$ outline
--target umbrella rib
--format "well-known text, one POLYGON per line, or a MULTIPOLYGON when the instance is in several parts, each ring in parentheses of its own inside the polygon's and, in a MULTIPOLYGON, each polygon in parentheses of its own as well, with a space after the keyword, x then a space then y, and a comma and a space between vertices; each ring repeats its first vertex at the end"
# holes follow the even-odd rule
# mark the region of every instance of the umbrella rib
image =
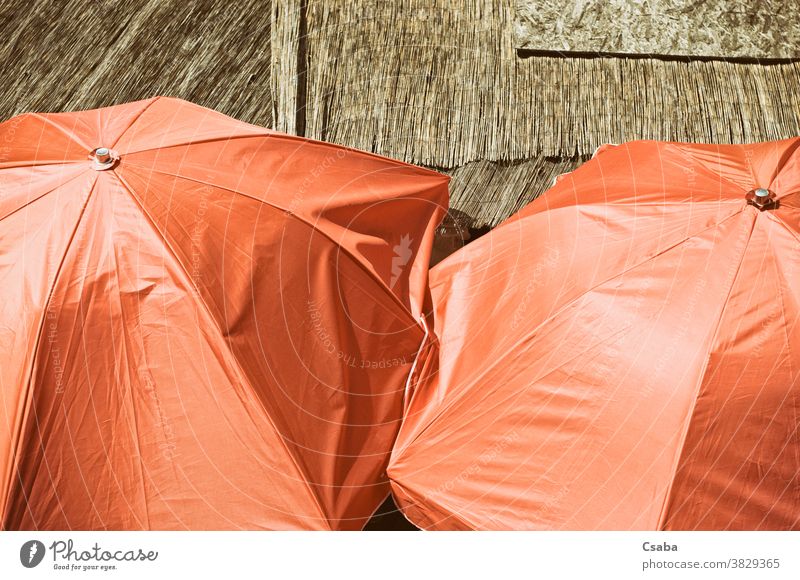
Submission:
MULTIPOLYGON (((743 191, 747 191, 747 187, 740 184, 723 175, 720 171, 712 169, 704 160, 694 155, 693 152, 678 144, 678 146, 673 148, 681 157, 693 163, 712 176, 723 180, 737 189, 743 191)), ((751 176, 754 177, 751 170, 751 176)), ((671 146, 675 144, 667 144, 671 146)))
MULTIPOLYGON (((670 508, 675 476, 680 465, 689 430, 695 411, 698 397, 705 381, 710 359, 710 351, 704 363, 698 382, 694 390, 694 396, 680 438, 680 442, 677 447, 677 452, 664 498, 656 529, 661 531, 666 522, 666 518, 670 508)), ((713 349, 719 333, 732 293, 740 274, 755 227, 758 215, 754 215, 747 238, 738 263, 736 271, 732 279, 725 299, 718 318, 713 328, 712 338, 709 344, 709 348, 713 349)))
POLYGON ((84 160, 79 160, 74 159, 70 160, 50 160, 34 161, 14 163, 6 164, 0 163, 0 170, 28 167, 43 167, 57 165, 68 165, 84 163, 84 160))
POLYGON ((783 228, 788 232, 790 236, 794 237, 800 243, 800 232, 796 231, 791 227, 781 218, 777 216, 771 212, 764 212, 767 217, 783 228))
MULTIPOLYGON (((425 496, 425 500, 429 505, 432 504, 450 513, 449 517, 461 523, 467 528, 474 530, 478 530, 482 528, 470 522, 455 508, 451 507, 440 501, 433 501, 429 496, 425 496)), ((397 481, 391 480, 392 485, 396 486, 402 489, 406 496, 412 501, 414 506, 424 505, 422 501, 417 500, 418 494, 412 492, 408 486, 404 485, 397 481)), ((407 519, 416 527, 425 530, 429 529, 409 517, 404 509, 399 508, 403 515, 407 519)), ((445 520, 440 519, 434 523, 438 524, 445 520)))
POLYGON ((120 134, 110 147, 116 147, 116 146, 141 116, 154 104, 162 98, 158 96, 153 98, 132 118, 130 122, 120 134))
MULTIPOLYGON (((121 331, 120 346, 124 354, 125 363, 116 366, 115 371, 122 375, 119 369, 120 365, 124 368, 127 385, 123 383, 121 391, 129 407, 129 419, 133 428, 131 436, 134 442, 141 487, 143 513, 148 529, 152 530, 150 511, 150 499, 148 498, 147 487, 139 427, 139 415, 133 393, 134 382, 131 375, 131 349, 130 345, 133 341, 129 334, 129 329, 125 323, 119 327, 121 331)), ((114 281, 113 279, 114 295, 121 320, 126 318, 125 308, 123 304, 120 276, 121 270, 119 260, 118 249, 112 241, 109 253, 113 260, 114 281)), ((115 381, 118 385, 123 382, 120 377, 115 377, 115 381)), ((114 473, 115 482, 121 488, 118 479, 114 473)), ((138 514, 136 514, 137 523, 141 524, 138 514)), ((107 449, 105 458, 109 460, 107 449)), ((111 235, 116 233, 112 228, 111 235)), ((130 501, 125 502, 131 507, 130 501)), ((112 349, 114 347, 112 337, 112 349)))
MULTIPOLYGON (((792 368, 792 348, 790 340, 789 325, 789 319, 787 315, 786 300, 784 296, 783 290, 780 284, 778 284, 778 295, 781 308, 782 317, 784 322, 783 327, 787 348, 789 354, 788 359, 788 364, 790 375, 794 375, 795 374, 792 368)), ((775 250, 770 243, 770 247, 775 261, 773 264, 776 280, 780 280, 782 276, 777 264, 780 259, 775 250)))
POLYGON ((791 202, 800 202, 800 195, 797 194, 800 193, 796 191, 783 196, 780 201, 782 206, 796 209, 800 208, 800 205, 795 205, 795 203, 788 203, 791 202))
POLYGON ((794 143, 790 146, 787 149, 781 156, 778 162, 770 181, 770 187, 780 175, 791 157, 800 149, 800 138, 795 138, 794 143))
MULTIPOLYGON (((657 200, 649 201, 639 201, 633 199, 627 200, 584 202, 575 201, 571 203, 552 207, 546 205, 530 213, 522 214, 527 208, 533 206, 534 202, 522 209, 520 213, 508 219, 491 230, 491 235, 503 228, 514 226, 518 228, 525 227, 520 223, 543 213, 559 212, 565 210, 573 210, 579 207, 598 207, 611 206, 628 208, 645 207, 658 207, 687 206, 687 202, 662 202, 657 200)), ((716 200, 710 199, 691 203, 693 207, 701 206, 737 208, 741 210, 742 203, 741 199, 730 199, 716 200)), ((536 199, 534 203, 548 202, 544 193, 536 199)), ((440 264, 450 261, 455 254, 450 254, 440 264)), ((739 212, 734 212, 724 217, 720 223, 739 212)))
MULTIPOLYGON (((781 219, 768 212, 767 217, 783 228, 794 238, 800 243, 800 236, 781 219)), ((781 301, 784 320, 787 323, 785 301, 783 292, 780 286, 778 288, 779 296, 781 301)), ((792 349, 789 340, 789 333, 784 325, 784 328, 786 335, 787 346, 789 351, 789 361, 790 373, 791 371, 791 355, 792 349)), ((775 257, 777 261, 777 256, 775 256, 775 257)))
POLYGON ((33 199, 29 200, 21 206, 15 209, 10 211, 4 215, 0 216, 0 222, 20 211, 58 189, 84 175, 84 173, 79 173, 74 176, 37 196, 33 199))
MULTIPOLYGON (((147 169, 151 172, 169 176, 226 191, 253 200, 277 210, 283 214, 299 221, 324 237, 333 244, 341 249, 343 254, 347 256, 390 296, 403 313, 416 324, 416 319, 406 306, 388 286, 385 281, 381 279, 371 271, 355 256, 346 247, 342 246, 328 234, 298 214, 281 207, 271 202, 237 190, 181 175, 156 169, 147 169)), ((126 183, 126 187, 130 190, 126 183)))
POLYGON ((11 447, 11 460, 4 476, 5 497, 0 498, 1 521, 0 529, 8 529, 9 506, 13 483, 12 479, 19 466, 18 462, 23 443, 24 436, 32 405, 33 376, 38 360, 38 354, 44 328, 46 316, 54 292, 60 280, 63 267, 74 241, 90 200, 92 199, 97 180, 96 175, 88 195, 87 195, 60 260, 56 271, 44 302, 32 350, 33 354, 31 358, 22 405, 22 416, 13 436, 11 447))
MULTIPOLYGON (((741 214, 742 209, 713 224, 647 257, 626 269, 617 273, 585 290, 563 305, 554 313, 548 317, 524 335, 501 356, 494 358, 492 363, 488 366, 459 391, 462 395, 499 365, 513 348, 536 333, 545 325, 581 299, 598 288, 631 271, 698 236, 741 214)), ((455 396, 449 403, 440 409, 416 435, 402 449, 398 450, 398 454, 412 446, 434 423, 461 398, 455 396)))
POLYGON ((91 151, 93 148, 87 145, 74 134, 73 132, 69 131, 40 113, 30 113, 34 118, 38 118, 46 124, 54 128, 66 136, 75 143, 86 149, 87 152, 91 151))
POLYGON ((126 151, 126 156, 135 155, 152 151, 165 151, 171 149, 219 141, 229 142, 240 139, 260 137, 274 137, 275 135, 268 130, 264 129, 262 133, 254 132, 249 134, 239 135, 233 135, 222 138, 218 136, 213 136, 175 143, 168 145, 150 147, 126 151))
POLYGON ((285 451, 310 497, 322 520, 330 527, 329 520, 316 494, 308 483, 306 475, 300 467, 299 462, 287 445, 283 434, 274 422, 269 412, 259 397, 255 394, 255 390, 236 357, 230 350, 227 342, 222 335, 222 331, 215 319, 208 305, 197 288, 188 272, 169 242, 160 231, 148 212, 138 198, 129 184, 120 175, 115 173, 118 180, 139 209, 159 242, 163 244, 172 260, 183 274, 188 282, 189 287, 194 287, 197 292, 198 301, 222 344, 224 352, 228 353, 229 363, 241 382, 259 402, 265 418, 273 428, 285 451))
POLYGON ((292 135, 246 123, 239 122, 252 131, 252 133, 228 136, 224 137, 216 136, 175 143, 170 145, 150 147, 126 151, 127 156, 157 150, 165 150, 218 141, 229 141, 239 139, 262 137, 273 139, 281 139, 292 142, 296 142, 300 146, 304 145, 323 146, 370 158, 391 162, 397 166, 411 169, 426 175, 435 175, 450 179, 449 175, 424 167, 389 157, 339 144, 321 141, 306 137, 292 135))

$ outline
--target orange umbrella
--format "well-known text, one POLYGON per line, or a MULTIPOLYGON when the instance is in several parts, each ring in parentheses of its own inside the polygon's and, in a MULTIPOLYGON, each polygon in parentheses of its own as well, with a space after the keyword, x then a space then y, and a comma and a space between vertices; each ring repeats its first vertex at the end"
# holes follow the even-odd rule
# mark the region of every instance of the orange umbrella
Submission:
POLYGON ((558 183, 548 193, 489 234, 455 254, 432 271, 431 282, 441 354, 438 375, 415 392, 388 469, 394 492, 407 517, 425 529, 797 529, 800 519, 800 139, 746 146, 717 146, 640 142, 609 148, 558 183))
POLYGON ((402 412, 403 399, 421 346, 428 343, 424 317, 428 262, 433 230, 447 204, 447 178, 437 173, 365 153, 268 131, 179 100, 161 98, 114 107, 71 114, 24 115, 0 124, 0 348, 5 358, 0 370, 0 502, 4 529, 99 529, 360 528, 389 492, 385 468, 402 412))

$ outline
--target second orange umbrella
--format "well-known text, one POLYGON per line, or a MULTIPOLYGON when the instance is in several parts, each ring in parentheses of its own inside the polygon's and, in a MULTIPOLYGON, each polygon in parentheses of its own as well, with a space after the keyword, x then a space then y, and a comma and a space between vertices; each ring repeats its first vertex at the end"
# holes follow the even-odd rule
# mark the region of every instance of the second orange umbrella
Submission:
POLYGON ((395 494, 407 517, 424 528, 445 529, 800 529, 800 139, 746 146, 710 146, 640 141, 606 149, 510 220, 433 269, 431 278, 441 355, 438 375, 417 390, 403 425, 389 468, 395 494))

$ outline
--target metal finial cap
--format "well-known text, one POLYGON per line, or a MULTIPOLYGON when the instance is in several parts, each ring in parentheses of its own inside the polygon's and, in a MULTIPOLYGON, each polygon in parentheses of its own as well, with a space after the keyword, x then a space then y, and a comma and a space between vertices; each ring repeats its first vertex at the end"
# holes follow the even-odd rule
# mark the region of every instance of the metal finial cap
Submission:
POLYGON ((98 147, 89 154, 89 159, 92 160, 92 165, 94 169, 100 171, 110 169, 116 164, 119 159, 119 155, 114 151, 106 147, 98 147))
POLYGON ((761 211, 768 209, 775 209, 778 205, 777 195, 768 189, 764 188, 756 188, 747 193, 746 196, 747 203, 754 206, 761 211))

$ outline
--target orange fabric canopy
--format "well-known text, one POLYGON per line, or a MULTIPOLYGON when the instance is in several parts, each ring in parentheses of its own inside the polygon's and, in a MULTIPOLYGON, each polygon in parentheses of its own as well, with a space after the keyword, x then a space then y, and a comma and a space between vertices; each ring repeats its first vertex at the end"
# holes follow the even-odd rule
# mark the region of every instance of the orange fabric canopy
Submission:
POLYGON ((438 529, 800 529, 800 183, 800 139, 746 146, 712 146, 641 141, 606 149, 500 227, 451 256, 432 271, 431 282, 441 352, 438 375, 417 389, 410 404, 388 469, 394 492, 407 517, 422 527, 438 529))
POLYGON ((447 176, 373 155, 264 130, 178 100, 159 98, 105 109, 68 114, 24 115, 0 124, 0 352, 0 505, 3 529, 302 529, 360 528, 389 492, 384 471, 402 412, 403 398, 419 351, 431 352, 424 317, 428 262, 433 231, 447 205, 447 176))

